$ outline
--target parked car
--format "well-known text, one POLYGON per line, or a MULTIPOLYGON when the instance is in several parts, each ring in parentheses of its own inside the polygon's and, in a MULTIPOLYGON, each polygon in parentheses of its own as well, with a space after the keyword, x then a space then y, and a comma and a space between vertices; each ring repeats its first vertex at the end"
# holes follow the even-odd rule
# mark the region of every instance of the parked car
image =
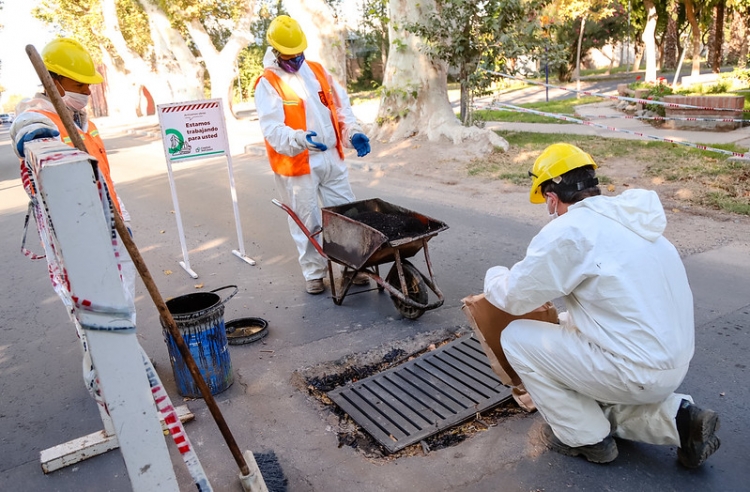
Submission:
POLYGON ((8 124, 12 123, 13 119, 13 118, 10 114, 6 113, 0 113, 0 124, 8 124))

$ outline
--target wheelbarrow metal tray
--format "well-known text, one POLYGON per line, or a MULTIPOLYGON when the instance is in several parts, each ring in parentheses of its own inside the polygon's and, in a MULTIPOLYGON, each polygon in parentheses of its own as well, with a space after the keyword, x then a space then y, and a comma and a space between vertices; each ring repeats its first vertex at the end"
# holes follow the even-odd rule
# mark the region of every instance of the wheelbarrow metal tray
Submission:
POLYGON ((424 243, 440 232, 449 227, 443 222, 387 202, 378 198, 374 198, 322 209, 323 231, 323 251, 331 258, 356 270, 360 270, 365 267, 393 262, 396 249, 402 259, 410 258, 422 249, 424 243), (382 232, 356 218, 367 212, 399 216, 419 221, 420 227, 405 237, 391 239, 382 232))

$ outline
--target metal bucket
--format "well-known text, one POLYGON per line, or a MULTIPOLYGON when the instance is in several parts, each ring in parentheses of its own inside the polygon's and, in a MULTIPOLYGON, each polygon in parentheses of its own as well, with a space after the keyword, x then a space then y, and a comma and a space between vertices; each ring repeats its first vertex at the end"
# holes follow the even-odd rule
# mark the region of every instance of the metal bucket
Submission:
MULTIPOLYGON (((237 286, 230 285, 207 292, 196 293, 180 296, 166 301, 167 308, 171 313, 179 331, 212 395, 217 394, 227 389, 234 382, 224 320, 224 304, 238 292, 237 286), (222 300, 216 292, 233 287, 234 291, 228 297, 222 300)), ((173 337, 166 328, 164 320, 162 319, 163 334, 166 342, 179 395, 201 399, 202 395, 191 374, 181 354, 173 337)))

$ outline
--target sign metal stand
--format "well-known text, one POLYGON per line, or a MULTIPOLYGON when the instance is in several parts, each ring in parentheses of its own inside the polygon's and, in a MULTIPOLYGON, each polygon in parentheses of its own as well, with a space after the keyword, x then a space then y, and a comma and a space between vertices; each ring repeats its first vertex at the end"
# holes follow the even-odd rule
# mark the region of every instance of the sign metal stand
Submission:
POLYGON ((174 178, 172 163, 193 159, 214 157, 222 155, 226 157, 233 208, 239 247, 231 252, 250 265, 255 265, 256 261, 246 255, 240 217, 231 156, 228 140, 222 103, 221 99, 164 104, 157 107, 171 192, 183 258, 179 265, 193 278, 198 278, 198 274, 191 269, 174 178))

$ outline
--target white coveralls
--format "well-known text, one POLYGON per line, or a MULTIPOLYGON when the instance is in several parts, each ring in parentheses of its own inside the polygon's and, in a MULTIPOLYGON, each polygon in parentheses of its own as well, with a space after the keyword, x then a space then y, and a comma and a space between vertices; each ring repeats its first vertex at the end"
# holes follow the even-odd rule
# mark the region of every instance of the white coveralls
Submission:
POLYGON ((566 213, 546 225, 530 243, 525 258, 510 269, 500 266, 488 269, 485 279, 485 295, 492 304, 513 314, 522 314, 558 297, 563 296, 568 312, 560 315, 560 325, 528 320, 515 320, 502 332, 501 343, 510 364, 518 373, 537 407, 558 438, 567 445, 576 447, 598 443, 611 434, 620 438, 653 444, 680 445, 675 419, 682 398, 692 402, 691 396, 673 393, 683 380, 694 351, 693 299, 684 267, 675 248, 662 234, 666 226, 666 216, 655 192, 633 189, 616 197, 592 196, 569 207, 566 213))
MULTIPOLYGON (((318 94, 322 90, 313 72, 305 61, 297 73, 291 74, 279 68, 270 46, 264 58, 264 66, 274 71, 304 101, 307 131, 296 130, 285 125, 285 116, 281 97, 264 77, 255 88, 255 102, 261 128, 264 136, 273 149, 280 154, 294 156, 309 148, 299 142, 305 140, 298 135, 313 131, 318 135, 312 139, 327 146, 327 150, 323 152, 311 149, 309 154, 310 174, 290 177, 276 174, 275 179, 282 201, 292 209, 309 231, 314 232, 322 227, 321 207, 341 205, 355 200, 348 178, 348 168, 340 157, 336 148, 337 140, 329 109, 322 103, 318 94)), ((290 216, 288 222, 291 235, 297 246, 302 273, 306 280, 321 279, 327 275, 327 264, 290 216)), ((345 90, 329 76, 328 81, 333 92, 344 146, 353 148, 350 141, 352 135, 363 132, 353 113, 345 90)))

